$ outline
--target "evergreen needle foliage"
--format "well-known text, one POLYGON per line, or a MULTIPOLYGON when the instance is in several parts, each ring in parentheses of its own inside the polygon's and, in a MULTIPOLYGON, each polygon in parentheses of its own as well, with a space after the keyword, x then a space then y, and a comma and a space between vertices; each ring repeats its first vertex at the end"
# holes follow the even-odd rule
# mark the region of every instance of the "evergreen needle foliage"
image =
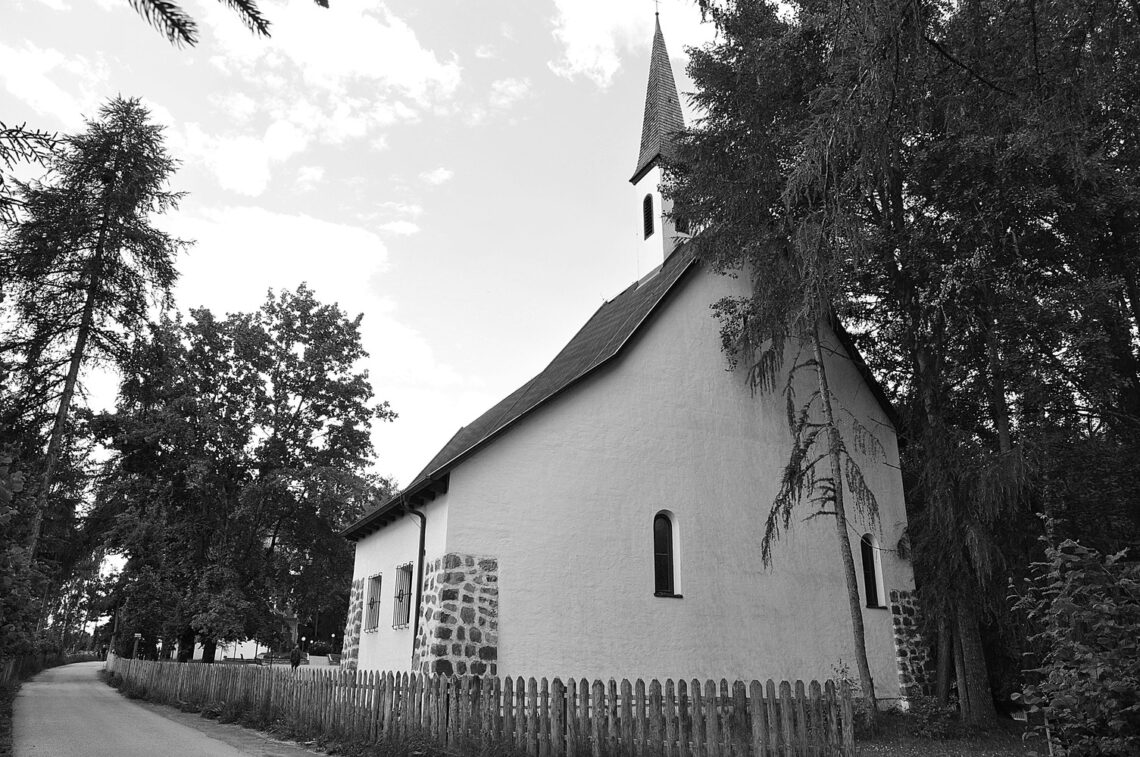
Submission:
POLYGON ((22 363, 15 375, 25 420, 47 405, 54 410, 30 527, 29 556, 34 556, 69 426, 81 369, 85 363, 120 360, 129 337, 140 332, 148 321, 150 307, 167 308, 176 275, 174 258, 185 243, 152 226, 152 215, 175 209, 181 196, 165 188, 176 165, 163 146, 162 128, 152 123, 140 101, 116 98, 101 108, 98 119, 88 122, 86 132, 69 138, 49 162, 50 172, 44 180, 18 186, 21 218, 6 237, 0 252, 0 269, 6 273, 6 295, 12 316, 2 349, 22 363))

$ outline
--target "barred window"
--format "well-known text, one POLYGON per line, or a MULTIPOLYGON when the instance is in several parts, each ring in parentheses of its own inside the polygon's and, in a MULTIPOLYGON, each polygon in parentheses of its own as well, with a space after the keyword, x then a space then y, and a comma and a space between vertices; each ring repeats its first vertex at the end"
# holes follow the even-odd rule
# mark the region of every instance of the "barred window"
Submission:
POLYGON ((395 602, 393 614, 393 629, 406 628, 409 624, 411 609, 412 581, 412 562, 397 567, 395 602))
POLYGON ((366 611, 364 629, 366 631, 376 630, 379 624, 380 601, 382 580, 382 574, 372 575, 368 580, 366 611))

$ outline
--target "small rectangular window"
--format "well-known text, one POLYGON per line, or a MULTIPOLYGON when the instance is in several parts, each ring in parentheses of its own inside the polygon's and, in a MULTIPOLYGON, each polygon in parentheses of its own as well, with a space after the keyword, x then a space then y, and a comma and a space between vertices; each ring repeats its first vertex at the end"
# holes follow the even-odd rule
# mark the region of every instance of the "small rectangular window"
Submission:
POLYGON ((382 579, 382 575, 378 574, 369 578, 367 592, 364 630, 369 631, 376 630, 379 624, 379 613, 382 579))
POLYGON ((411 609, 412 579, 412 562, 397 567, 396 590, 393 615, 393 628, 405 628, 409 625, 411 609))

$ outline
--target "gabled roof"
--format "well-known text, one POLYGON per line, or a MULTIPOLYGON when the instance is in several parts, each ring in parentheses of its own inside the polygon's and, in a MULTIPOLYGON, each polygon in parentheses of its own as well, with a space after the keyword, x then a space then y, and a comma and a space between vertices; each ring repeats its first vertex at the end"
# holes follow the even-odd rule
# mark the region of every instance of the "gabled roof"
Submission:
POLYGON ((658 17, 655 26, 655 33, 653 41, 641 140, 638 161, 631 183, 636 183, 653 164, 659 156, 671 157, 673 148, 673 135, 684 129, 684 121, 679 101, 679 97, 658 17))
POLYGON ((633 284, 615 298, 603 304, 543 371, 491 408, 470 424, 460 429, 402 492, 366 514, 343 533, 352 541, 363 537, 399 514, 407 503, 415 504, 418 498, 432 499, 437 491, 446 491, 448 473, 458 462, 529 414, 619 355, 624 348, 694 263, 693 255, 683 245, 667 258, 657 273, 633 284))

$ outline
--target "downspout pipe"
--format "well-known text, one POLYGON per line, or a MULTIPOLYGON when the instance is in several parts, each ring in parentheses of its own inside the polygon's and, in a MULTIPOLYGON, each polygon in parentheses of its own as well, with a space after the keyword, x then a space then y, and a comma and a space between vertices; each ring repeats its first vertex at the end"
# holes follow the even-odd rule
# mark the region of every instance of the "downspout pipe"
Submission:
POLYGON ((416 652, 416 645, 418 641, 422 600, 422 590, 425 558, 426 520, 426 514, 419 510, 413 508, 406 498, 404 504, 404 511, 410 515, 417 516, 419 520, 419 538, 416 587, 413 629, 413 640, 412 653, 413 659, 416 652))

